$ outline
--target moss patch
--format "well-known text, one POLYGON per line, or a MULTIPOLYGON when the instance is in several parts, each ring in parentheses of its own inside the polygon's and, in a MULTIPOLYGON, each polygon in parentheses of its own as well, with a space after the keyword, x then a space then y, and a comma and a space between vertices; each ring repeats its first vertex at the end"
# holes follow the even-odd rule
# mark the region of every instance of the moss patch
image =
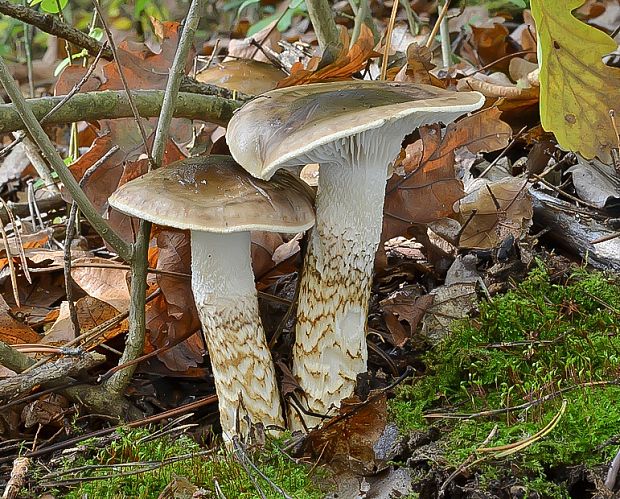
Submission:
MULTIPOLYGON (((257 485, 269 499, 283 497, 268 482, 252 471, 252 479, 240 462, 228 452, 222 450, 208 455, 196 455, 205 450, 187 435, 155 437, 149 429, 120 430, 120 438, 100 449, 94 448, 94 443, 86 443, 86 450, 74 461, 64 463, 63 468, 71 473, 53 478, 58 482, 79 478, 88 478, 85 482, 72 486, 55 487, 62 497, 108 499, 129 497, 139 499, 156 498, 176 477, 183 477, 193 485, 205 489, 205 497, 217 497, 216 483, 224 497, 247 498, 260 497, 257 485), (151 463, 155 465, 168 462, 152 470, 123 476, 151 463), (120 466, 124 463, 135 463, 129 466, 120 466)), ((280 441, 269 441, 263 449, 248 454, 252 461, 270 481, 280 487, 291 497, 318 499, 326 496, 309 475, 309 467, 295 462, 279 450, 280 441)), ((324 470, 315 470, 319 479, 324 470)), ((43 483, 50 481, 41 476, 43 483)), ((176 497, 184 497, 177 492, 176 497)))
POLYGON ((410 386, 402 387, 390 405, 390 415, 404 431, 427 429, 429 424, 441 425, 443 432, 439 443, 449 467, 458 466, 473 454, 477 458, 485 456, 476 450, 497 424, 496 436, 485 446, 494 447, 522 441, 544 428, 560 410, 563 398, 567 401, 566 411, 549 434, 516 453, 501 459, 490 456, 475 466, 481 474, 482 483, 500 479, 505 475, 521 477, 519 483, 548 497, 565 497, 568 493, 565 487, 549 479, 555 469, 575 465, 593 466, 610 462, 619 448, 609 443, 620 434, 620 388, 617 384, 620 372, 620 287, 616 279, 601 273, 590 273, 579 269, 563 282, 554 282, 544 266, 540 265, 525 280, 508 293, 481 304, 479 316, 458 324, 449 338, 426 355, 427 374, 416 379, 410 386), (441 418, 431 420, 422 416, 429 413, 472 414, 484 411, 494 412, 467 420, 441 418), (521 405, 528 407, 518 410, 497 411, 521 405))

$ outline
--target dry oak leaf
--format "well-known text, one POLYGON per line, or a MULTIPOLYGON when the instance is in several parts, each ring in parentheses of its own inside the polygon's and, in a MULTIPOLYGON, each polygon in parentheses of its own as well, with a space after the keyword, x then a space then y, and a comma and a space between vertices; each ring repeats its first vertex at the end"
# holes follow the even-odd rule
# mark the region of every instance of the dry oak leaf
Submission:
POLYGON ((455 167, 455 150, 463 146, 473 153, 488 152, 504 148, 508 143, 512 134, 511 127, 499 119, 501 112, 496 108, 489 108, 471 115, 449 125, 442 137, 439 127, 435 126, 420 128, 421 139, 406 148, 406 156, 403 161, 402 175, 396 174, 389 180, 386 193, 385 208, 385 217, 412 223, 428 223, 454 214, 453 204, 464 196, 462 181, 456 178, 455 167))
POLYGON ((15 319, 11 314, 10 308, 2 296, 0 294, 0 341, 9 344, 32 343, 38 343, 41 337, 28 325, 15 319))
MULTIPOLYGON (((361 28, 359 37, 353 46, 349 49, 348 35, 346 30, 341 30, 341 38, 343 49, 335 61, 321 69, 313 70, 307 68, 305 69, 299 64, 295 64, 291 69, 291 75, 279 82, 277 88, 280 88, 303 84, 316 83, 329 81, 350 79, 353 74, 363 69, 369 59, 375 55, 374 48, 374 38, 370 29, 364 23, 361 28)), ((315 65, 318 61, 311 61, 315 65)))
POLYGON ((429 72, 437 66, 432 63, 432 53, 430 49, 417 43, 410 43, 406 50, 407 60, 407 64, 399 71, 394 80, 399 82, 420 83, 436 86, 442 88, 446 88, 446 83, 429 72))
POLYGON ((384 313, 384 318, 392 337, 392 341, 395 346, 402 348, 413 335, 429 307, 433 306, 434 296, 430 294, 419 296, 409 295, 401 291, 399 291, 380 302, 382 308, 384 313), (401 322, 406 322, 409 327, 405 327, 401 322))
POLYGON ((377 463, 374 446, 383 433, 387 419, 387 401, 385 393, 374 391, 369 394, 367 401, 361 402, 355 395, 343 400, 339 409, 339 414, 326 422, 320 428, 309 431, 305 445, 305 451, 336 470, 352 470, 359 473, 364 474, 376 471, 377 463))
POLYGON ((128 270, 100 267, 96 267, 97 264, 111 264, 108 259, 97 257, 87 257, 73 260, 73 266, 71 270, 71 274, 74 282, 84 290, 88 295, 108 303, 121 312, 127 311, 129 307, 130 297, 127 281, 128 270), (91 267, 76 267, 76 265, 94 265, 91 267))
POLYGON ((532 13, 538 28, 540 76, 540 116, 544 129, 553 132, 562 148, 579 153, 587 159, 597 157, 606 164, 611 161, 610 149, 619 147, 610 116, 612 109, 617 115, 620 111, 620 69, 607 66, 602 62, 602 57, 618 48, 616 42, 605 33, 578 20, 572 15, 572 11, 583 4, 585 0, 532 0, 532 13))
POLYGON ((527 180, 511 177, 494 182, 484 183, 460 201, 460 220, 463 227, 458 245, 462 248, 470 248, 487 249, 497 247, 503 240, 512 235, 518 241, 531 225, 533 213, 532 201, 527 189, 527 180))

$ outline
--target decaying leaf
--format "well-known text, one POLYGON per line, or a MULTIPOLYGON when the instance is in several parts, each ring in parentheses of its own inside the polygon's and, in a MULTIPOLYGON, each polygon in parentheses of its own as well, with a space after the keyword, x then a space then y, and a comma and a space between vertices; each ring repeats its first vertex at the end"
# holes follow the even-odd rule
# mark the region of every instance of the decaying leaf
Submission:
POLYGON ((32 343, 39 343, 40 337, 31 327, 24 323, 19 321, 11 315, 10 308, 2 296, 0 294, 0 341, 9 344, 32 343))
POLYGON ((364 473, 376 471, 377 462, 375 458, 374 445, 381 436, 385 427, 387 418, 387 405, 385 393, 370 393, 368 402, 361 402, 355 396, 342 401, 338 416, 333 418, 308 434, 305 450, 316 458, 336 469, 344 469, 364 473))
POLYGON ((436 344, 446 337, 449 333, 452 322, 466 317, 475 304, 477 299, 476 290, 476 284, 472 283, 456 283, 458 284, 446 285, 434 289, 429 295, 433 297, 433 304, 427 310, 423 320, 423 334, 432 344, 436 344))
MULTIPOLYGON (((300 65, 294 65, 291 69, 291 75, 279 82, 278 88, 286 87, 296 85, 348 79, 355 73, 364 68, 369 58, 374 55, 374 39, 370 29, 364 23, 361 28, 360 35, 358 39, 353 46, 349 49, 348 35, 345 29, 341 31, 342 45, 344 47, 342 51, 335 61, 321 69, 304 68, 300 65)), ((315 60, 310 62, 316 66, 319 61, 315 60)))
MULTIPOLYGON (((117 316, 120 312, 109 304, 96 298, 90 296, 86 296, 76 301, 75 305, 79 323, 82 332, 92 329, 117 316)), ((48 331, 40 343, 57 346, 62 346, 75 338, 69 313, 68 302, 62 302, 60 309, 60 313, 56 321, 48 331)), ((125 331, 127 326, 126 322, 108 331, 99 339, 98 344, 125 331)))
POLYGON ((573 16, 572 11, 583 4, 585 0, 532 0, 532 13, 537 25, 540 50, 540 114, 543 128, 554 133, 560 146, 565 149, 578 152, 587 159, 597 157, 606 164, 611 160, 610 149, 619 147, 610 116, 610 111, 620 114, 620 69, 604 65, 602 57, 618 48, 616 42, 607 34, 578 20, 573 16))
POLYGON ((572 174, 573 184, 578 195, 581 199, 599 208, 603 208, 609 204, 615 205, 620 204, 620 178, 613 167, 602 163, 595 159, 589 162, 578 156, 578 163, 567 170, 572 174))
POLYGON ((459 218, 463 227, 459 241, 459 246, 463 248, 478 248, 485 249, 497 247, 506 237, 513 236, 517 241, 526 233, 532 222, 533 211, 532 202, 527 190, 527 180, 509 177, 498 181, 486 183, 479 183, 477 188, 460 201, 460 209, 459 218))
POLYGON ((281 34, 279 30, 275 28, 276 20, 266 26, 251 37, 247 37, 241 40, 231 39, 228 44, 228 57, 235 59, 251 59, 266 63, 270 62, 263 51, 270 51, 277 54, 282 50, 278 43, 281 38, 281 34), (261 51, 260 47, 264 48, 261 51))
POLYGON ((420 83, 433 85, 438 87, 445 88, 445 83, 429 72, 437 66, 432 63, 432 53, 430 49, 423 45, 416 43, 411 43, 407 48, 407 63, 399 72, 395 77, 395 81, 414 83, 420 83))
POLYGON ((411 295, 401 291, 397 291, 386 299, 382 300, 380 304, 383 310, 386 323, 392 335, 392 339, 395 346, 402 348, 410 337, 412 337, 429 307, 431 307, 434 301, 434 295, 429 294, 421 296, 411 295), (403 326, 402 322, 406 322, 408 327, 403 326))
POLYGON ((96 257, 80 258, 73 261, 74 265, 71 272, 74 282, 84 290, 89 295, 111 305, 121 313, 129 309, 130 297, 127 282, 127 270, 110 268, 86 267, 75 267, 78 265, 87 265, 110 264, 109 260, 96 257))
MULTIPOLYGON (((406 156, 402 164, 402 175, 393 175, 387 186, 385 205, 385 217, 412 223, 428 223, 454 214, 453 206, 464 194, 462 183, 456 178, 455 167, 455 150, 463 146, 473 153, 486 152, 500 149, 506 146, 512 134, 511 127, 499 119, 500 112, 495 108, 490 108, 474 114, 448 126, 442 138, 438 125, 420 128, 421 139, 406 148, 406 156)), ((391 238, 400 234, 390 234, 391 238)))
MULTIPOLYGON (((199 330, 200 324, 191 289, 191 283, 189 279, 159 273, 157 280, 162 293, 147 305, 147 327, 151 344, 157 348, 166 346, 199 330)), ((158 250, 157 268, 175 272, 189 273, 191 257, 189 232, 170 229, 159 230, 156 239, 158 250)), ((203 358, 204 346, 198 334, 192 334, 190 338, 178 344, 171 349, 160 354, 158 358, 172 371, 182 372, 201 363, 203 358)))

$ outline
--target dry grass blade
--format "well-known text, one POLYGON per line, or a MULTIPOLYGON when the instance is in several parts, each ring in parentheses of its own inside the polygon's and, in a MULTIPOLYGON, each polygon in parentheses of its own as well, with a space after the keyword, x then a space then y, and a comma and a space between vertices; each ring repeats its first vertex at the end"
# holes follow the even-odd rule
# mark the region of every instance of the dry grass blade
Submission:
POLYGON ((445 17, 447 13, 450 2, 449 0, 446 0, 440 12, 437 20, 425 44, 428 49, 432 44, 432 42, 436 35, 440 27, 442 21, 445 17))

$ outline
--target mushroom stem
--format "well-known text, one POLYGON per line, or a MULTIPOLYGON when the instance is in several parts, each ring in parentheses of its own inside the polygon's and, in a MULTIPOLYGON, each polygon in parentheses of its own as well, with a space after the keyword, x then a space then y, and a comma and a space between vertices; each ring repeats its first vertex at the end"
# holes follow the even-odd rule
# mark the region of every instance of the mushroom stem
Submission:
MULTIPOLYGON (((353 394, 357 375, 366 371, 367 357, 366 324, 375 254, 380 240, 386 180, 386 150, 394 149, 393 158, 397 153, 401 143, 383 144, 381 154, 370 154, 361 147, 357 150, 355 137, 341 141, 340 147, 356 151, 341 156, 352 158, 349 165, 321 163, 316 204, 316 224, 311 234, 301 280, 294 351, 293 372, 305 393, 305 400, 310 411, 326 414, 339 405, 341 400, 353 394), (347 141, 350 147, 341 147, 347 141)), ((293 429, 301 429, 297 413, 293 410, 289 412, 293 429)), ((303 416, 308 426, 315 426, 320 420, 303 416)))
POLYGON ((217 393, 219 400, 220 419, 225 441, 230 441, 234 435, 247 436, 252 424, 284 426, 274 366, 260 318, 250 255, 250 231, 222 234, 192 230, 192 288, 206 338, 217 393))

